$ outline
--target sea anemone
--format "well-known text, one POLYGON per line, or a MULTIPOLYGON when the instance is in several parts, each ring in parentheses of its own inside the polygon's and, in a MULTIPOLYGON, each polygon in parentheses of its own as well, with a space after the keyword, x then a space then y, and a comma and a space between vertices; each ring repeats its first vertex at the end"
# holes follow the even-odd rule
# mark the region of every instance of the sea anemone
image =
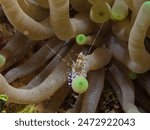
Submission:
POLYGON ((62 0, 0 0, 1 7, 0 10, 0 29, 1 33, 0 50, 0 94, 6 95, 9 98, 7 104, 13 104, 11 103, 27 105, 27 109, 18 110, 18 112, 31 112, 37 110, 41 112, 58 112, 70 95, 73 96, 73 103, 63 112, 97 112, 102 101, 101 99, 102 94, 105 90, 107 85, 112 88, 124 112, 150 112, 150 105, 149 101, 150 97, 150 76, 149 72, 150 66, 150 44, 149 46, 150 31, 149 27, 150 23, 150 1, 146 0, 62 0), (26 82, 22 85, 16 87, 14 84, 17 80, 20 80, 25 78, 26 82))

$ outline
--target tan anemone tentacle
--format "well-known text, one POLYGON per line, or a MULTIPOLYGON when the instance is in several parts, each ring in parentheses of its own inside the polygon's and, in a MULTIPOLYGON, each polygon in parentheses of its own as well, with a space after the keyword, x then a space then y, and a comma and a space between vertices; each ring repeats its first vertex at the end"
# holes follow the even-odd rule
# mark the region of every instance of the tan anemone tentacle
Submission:
POLYGON ((68 40, 76 36, 77 34, 82 33, 87 34, 91 32, 92 31, 88 31, 91 29, 91 24, 87 17, 88 16, 86 16, 82 14, 77 14, 74 18, 70 19, 69 12, 69 0, 49 0, 50 12, 50 20, 52 28, 58 38, 62 40, 68 40))
POLYGON ((88 0, 70 0, 70 3, 73 8, 78 12, 80 12, 89 13, 91 6, 89 2, 86 1, 88 0))
POLYGON ((49 9, 49 7, 48 0, 36 0, 36 1, 40 6, 44 8, 49 9))
POLYGON ((144 69, 146 70, 144 71, 148 71, 150 68, 150 54, 146 51, 144 43, 144 40, 146 36, 146 31, 147 33, 148 28, 150 25, 150 20, 149 16, 150 12, 150 2, 148 1, 142 4, 141 9, 140 9, 134 24, 130 33, 129 40, 129 42, 128 46, 129 52, 131 59, 139 65, 144 69))
POLYGON ((50 25, 49 18, 47 18, 41 22, 37 22, 33 19, 23 12, 23 11, 20 7, 17 1, 15 0, 10 0, 12 1, 6 0, 0 0, 0 4, 1 4, 4 11, 8 19, 13 26, 19 31, 23 33, 29 37, 30 38, 34 40, 41 40, 49 38, 53 35, 54 35, 53 31, 51 29, 50 25))
POLYGON ((29 2, 37 6, 39 6, 46 9, 50 9, 49 8, 48 0, 26 0, 29 2))
POLYGON ((26 0, 17 0, 18 3, 24 12, 28 15, 34 19, 38 21, 40 21, 46 18, 49 14, 48 10, 44 9, 39 6, 35 5, 31 3, 26 0))
MULTIPOLYGON (((0 73, 0 84, 1 82, 0 89, 0 94, 3 94, 1 93, 8 95, 9 101, 10 102, 24 104, 32 104, 39 103, 45 100, 51 98, 49 97, 53 96, 56 91, 62 86, 66 83, 68 75, 68 65, 67 67, 68 62, 70 66, 71 62, 69 56, 72 55, 72 59, 76 60, 74 59, 78 56, 75 55, 70 51, 67 55, 61 62, 53 71, 41 84, 34 88, 29 90, 30 89, 21 89, 15 88, 7 83, 6 79, 0 73), (66 62, 67 60, 67 63, 66 62)), ((84 48, 75 46, 74 45, 73 50, 76 53, 78 53, 84 48)))
POLYGON ((105 66, 109 63, 111 59, 111 55, 110 51, 106 48, 97 48, 91 55, 87 55, 86 58, 88 59, 87 62, 87 66, 88 70, 94 70, 99 69, 105 66))
POLYGON ((128 14, 128 6, 125 2, 124 0, 115 0, 115 1, 112 7, 111 12, 111 18, 115 20, 122 20, 126 18, 128 14))

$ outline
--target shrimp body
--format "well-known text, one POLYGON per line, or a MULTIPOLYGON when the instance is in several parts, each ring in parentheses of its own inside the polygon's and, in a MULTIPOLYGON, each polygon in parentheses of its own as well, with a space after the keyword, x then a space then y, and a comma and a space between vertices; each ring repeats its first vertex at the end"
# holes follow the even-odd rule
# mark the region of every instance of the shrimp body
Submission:
POLYGON ((74 78, 77 78, 75 77, 80 76, 86 78, 87 76, 87 66, 86 62, 87 64, 87 59, 85 55, 81 52, 78 56, 76 62, 73 62, 72 67, 72 69, 68 76, 68 85, 70 86, 74 78))

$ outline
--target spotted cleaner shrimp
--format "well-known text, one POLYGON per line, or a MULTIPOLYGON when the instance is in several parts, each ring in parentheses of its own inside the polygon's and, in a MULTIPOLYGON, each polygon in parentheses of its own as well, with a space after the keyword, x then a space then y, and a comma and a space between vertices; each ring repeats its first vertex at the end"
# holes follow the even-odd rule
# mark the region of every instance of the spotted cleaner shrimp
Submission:
MULTIPOLYGON (((80 94, 85 92, 88 88, 88 82, 86 78, 87 78, 87 70, 88 72, 87 60, 88 60, 86 56, 91 52, 92 48, 94 45, 96 40, 99 35, 100 32, 103 25, 101 25, 97 33, 95 38, 92 43, 90 48, 89 49, 86 53, 85 55, 83 52, 80 52, 76 60, 77 61, 73 61, 70 56, 70 58, 72 62, 72 65, 71 65, 66 61, 65 60, 64 58, 57 54, 56 56, 60 57, 64 62, 66 62, 68 63, 66 64, 71 66, 71 71, 68 72, 68 86, 71 86, 74 92, 78 93, 80 94)), ((76 36, 76 40, 77 44, 82 45, 84 44, 86 40, 86 36, 82 35, 84 34, 80 34, 76 36)), ((55 53, 56 53, 53 49, 49 48, 49 49, 55 53)))

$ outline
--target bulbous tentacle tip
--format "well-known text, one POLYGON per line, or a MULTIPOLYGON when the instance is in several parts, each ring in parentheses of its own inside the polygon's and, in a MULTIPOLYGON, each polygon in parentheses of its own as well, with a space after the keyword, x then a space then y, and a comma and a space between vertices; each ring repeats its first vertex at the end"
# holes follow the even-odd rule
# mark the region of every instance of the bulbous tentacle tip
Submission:
POLYGON ((2 55, 0 55, 0 68, 3 68, 6 62, 6 58, 2 55))
POLYGON ((146 1, 142 4, 145 5, 146 5, 150 6, 150 1, 146 1))
POLYGON ((86 43, 87 39, 87 38, 84 34, 80 34, 76 36, 76 43, 79 45, 84 45, 86 43))
MULTIPOLYGON (((147 1, 143 2, 143 3, 141 7, 141 10, 143 10, 143 12, 149 12, 150 10, 150 1, 147 1)), ((145 15, 145 14, 144 13, 144 15, 145 15)))
POLYGON ((104 2, 105 3, 100 2, 96 2, 95 5, 94 3, 90 11, 90 18, 93 22, 98 23, 104 23, 108 21, 110 17, 111 12, 111 8, 110 8, 109 4, 108 4, 104 2))
POLYGON ((78 76, 74 78, 72 82, 72 88, 74 92, 81 94, 87 91, 88 87, 88 83, 87 79, 81 76, 78 76))
POLYGON ((125 2, 124 0, 116 0, 113 6, 112 5, 111 13, 111 17, 109 17, 113 20, 121 21, 121 20, 125 19, 128 15, 129 11, 128 10, 128 6, 125 2))
POLYGON ((111 14, 111 19, 113 20, 120 21, 126 18, 127 16, 127 12, 126 15, 123 16, 118 13, 119 14, 117 14, 113 12, 111 14))
POLYGON ((7 102, 8 100, 8 96, 3 94, 1 94, 0 97, 0 101, 7 102))

